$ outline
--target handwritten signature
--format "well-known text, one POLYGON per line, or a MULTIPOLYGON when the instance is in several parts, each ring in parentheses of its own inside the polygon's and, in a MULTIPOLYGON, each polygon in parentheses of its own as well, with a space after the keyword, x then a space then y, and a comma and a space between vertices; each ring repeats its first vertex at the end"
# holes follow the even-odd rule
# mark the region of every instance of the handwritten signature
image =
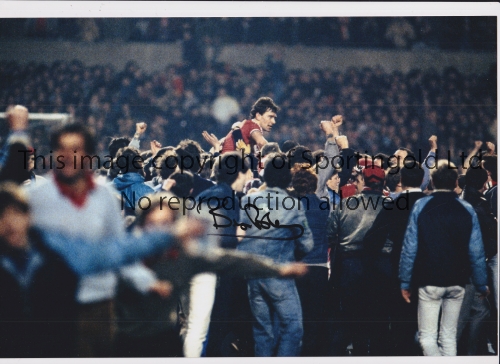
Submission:
POLYGON ((216 212, 220 207, 209 209, 209 212, 212 216, 214 220, 213 226, 217 229, 222 228, 235 227, 239 227, 244 231, 253 227, 257 228, 259 230, 267 230, 271 228, 284 229, 290 229, 295 235, 288 237, 268 237, 247 235, 219 234, 214 233, 208 235, 213 235, 235 237, 242 237, 258 239, 289 240, 294 240, 300 238, 304 233, 304 227, 300 224, 294 224, 284 225, 280 224, 279 220, 277 219, 273 222, 269 216, 270 212, 265 213, 260 219, 259 217, 260 211, 258 207, 253 204, 247 203, 243 209, 251 222, 250 224, 242 222, 239 222, 223 214, 216 212), (252 209, 257 213, 253 219, 250 213, 252 209), (224 219, 225 223, 221 223, 220 219, 224 219), (299 233, 296 232, 298 228, 299 233))

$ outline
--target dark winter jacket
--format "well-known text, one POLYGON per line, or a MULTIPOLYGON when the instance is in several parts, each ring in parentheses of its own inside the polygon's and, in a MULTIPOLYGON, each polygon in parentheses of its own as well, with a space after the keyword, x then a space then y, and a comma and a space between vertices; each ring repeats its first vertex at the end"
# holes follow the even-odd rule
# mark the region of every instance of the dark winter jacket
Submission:
POLYGON ((75 293, 77 286, 77 277, 60 257, 48 248, 37 231, 33 229, 30 233, 30 244, 31 248, 27 251, 15 251, 7 248, 4 242, 0 242, 0 357, 74 357, 76 353, 75 349, 76 309, 75 293))

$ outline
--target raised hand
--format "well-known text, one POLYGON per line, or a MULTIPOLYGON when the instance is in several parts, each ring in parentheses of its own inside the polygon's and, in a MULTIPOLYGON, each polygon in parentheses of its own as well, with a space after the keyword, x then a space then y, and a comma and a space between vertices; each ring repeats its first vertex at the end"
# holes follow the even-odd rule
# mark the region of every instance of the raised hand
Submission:
POLYGON ((207 131, 203 131, 202 134, 203 138, 213 147, 214 147, 217 152, 220 145, 219 140, 213 133, 208 133, 207 131))
POLYGON ((343 124, 343 119, 342 115, 334 115, 331 120, 333 127, 338 127, 343 124))
POLYGON ((432 135, 429 139, 430 149, 435 151, 436 150, 438 146, 437 145, 437 137, 436 135, 432 135))
POLYGON ((141 123, 136 123, 136 134, 142 135, 145 132, 147 128, 147 124, 144 122, 139 122, 141 123))
POLYGON ((17 105, 16 106, 8 108, 6 115, 9 125, 10 131, 25 131, 28 127, 28 123, 29 115, 28 110, 25 106, 17 105))
POLYGON ((150 148, 152 152, 153 156, 155 156, 161 148, 163 146, 158 141, 154 140, 150 142, 150 148))
POLYGON ((495 151, 495 144, 491 142, 486 142, 486 143, 488 150, 488 154, 493 155, 494 155, 495 151))

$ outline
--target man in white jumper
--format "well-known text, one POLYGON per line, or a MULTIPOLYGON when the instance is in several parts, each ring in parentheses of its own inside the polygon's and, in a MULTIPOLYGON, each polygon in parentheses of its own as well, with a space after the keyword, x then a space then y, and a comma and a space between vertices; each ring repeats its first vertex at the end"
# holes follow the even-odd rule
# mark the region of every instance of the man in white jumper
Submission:
MULTIPOLYGON (((95 183, 90 164, 91 158, 95 152, 95 141, 93 135, 85 126, 77 124, 67 124, 51 135, 50 143, 54 158, 53 174, 48 178, 46 183, 35 186, 29 190, 30 204, 34 226, 44 229, 57 230, 72 237, 81 237, 94 240, 103 238, 124 236, 125 230, 119 207, 119 203, 109 187, 95 183)), ((114 321, 113 301, 117 283, 117 276, 115 272, 109 271, 98 274, 86 276, 80 280, 76 298, 79 305, 77 337, 77 355, 85 357, 105 357, 113 355, 114 321)), ((166 294, 162 283, 157 281, 153 273, 139 263, 119 269, 119 273, 126 279, 130 279, 141 292, 155 291, 160 294, 166 294)))

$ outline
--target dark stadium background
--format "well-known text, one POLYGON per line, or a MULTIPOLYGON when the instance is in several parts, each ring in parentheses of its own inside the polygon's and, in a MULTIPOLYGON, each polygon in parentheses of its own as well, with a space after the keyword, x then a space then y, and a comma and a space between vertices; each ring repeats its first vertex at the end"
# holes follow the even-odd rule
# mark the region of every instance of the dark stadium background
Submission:
MULTIPOLYGON (((147 149, 150 140, 156 139, 164 145, 175 145, 183 138, 196 139, 207 151, 209 147, 200 134, 204 130, 214 132, 220 139, 229 131, 231 124, 247 117, 252 104, 259 96, 271 96, 281 108, 275 129, 265 138, 281 143, 288 139, 294 139, 313 150, 322 148, 324 141, 318 128, 318 122, 337 114, 344 115, 343 133, 347 135, 351 146, 360 151, 392 154, 398 146, 427 154, 429 135, 438 135, 441 158, 449 149, 452 160, 460 164, 459 156, 462 151, 467 155, 476 140, 496 142, 497 104, 497 18, 493 16, 427 17, 179 18, 0 18, 0 110, 12 104, 23 104, 33 113, 71 113, 74 119, 92 126, 99 137, 99 153, 105 155, 109 136, 133 136, 136 122, 148 122, 148 129, 141 148, 147 149), (213 104, 219 98, 223 108, 236 103, 238 108, 223 124, 213 116, 213 104)), ((48 154, 47 124, 34 122, 31 131, 37 154, 48 154)))

